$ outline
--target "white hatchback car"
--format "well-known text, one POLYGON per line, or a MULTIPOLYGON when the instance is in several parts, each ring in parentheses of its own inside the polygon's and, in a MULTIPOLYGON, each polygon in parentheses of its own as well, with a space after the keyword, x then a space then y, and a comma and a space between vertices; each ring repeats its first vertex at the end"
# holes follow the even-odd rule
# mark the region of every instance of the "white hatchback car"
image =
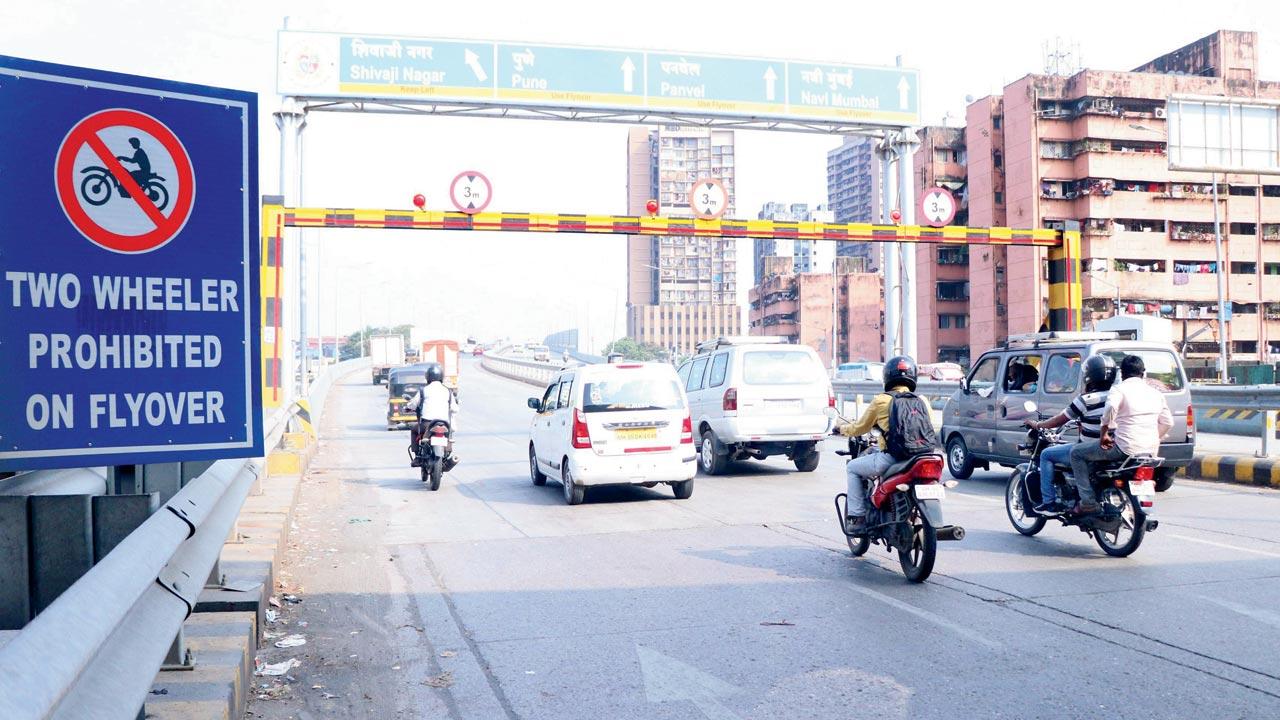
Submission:
POLYGON ((537 412, 532 422, 529 449, 530 474, 534 485, 545 485, 548 475, 561 479, 566 500, 571 506, 582 502, 587 485, 636 484, 651 487, 660 483, 670 483, 677 499, 690 498, 697 469, 697 458, 687 400, 673 368, 667 364, 624 362, 566 368, 548 387, 541 398, 529 398, 528 405, 537 412))
POLYGON ((827 408, 835 407, 835 395, 823 364, 812 347, 787 343, 782 337, 724 337, 699 344, 696 356, 681 366, 678 373, 689 398, 695 430, 699 438, 702 471, 714 476, 727 470, 729 461, 749 458, 763 459, 773 455, 786 455, 800 472, 812 472, 819 464, 817 445, 832 427, 827 408))

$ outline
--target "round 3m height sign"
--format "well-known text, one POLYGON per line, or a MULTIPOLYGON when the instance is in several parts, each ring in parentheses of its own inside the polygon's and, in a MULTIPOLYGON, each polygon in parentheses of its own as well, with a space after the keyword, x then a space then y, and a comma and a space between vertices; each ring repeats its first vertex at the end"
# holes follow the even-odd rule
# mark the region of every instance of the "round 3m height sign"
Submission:
POLYGON ((182 230, 191 214, 196 189, 191 158, 182 143, 170 129, 155 118, 135 110, 109 109, 87 116, 71 129, 58 150, 54 171, 58 199, 69 221, 87 240, 109 251, 126 254, 146 253, 164 246, 182 230))
POLYGON ((919 211, 921 218, 929 225, 933 227, 942 227, 950 224, 954 219, 957 209, 954 197, 949 190, 943 187, 933 187, 928 189, 921 195, 919 211))
POLYGON ((722 217, 728 209, 729 201, 728 193, 720 180, 713 178, 702 178, 697 181, 690 190, 689 195, 691 209, 697 218, 707 220, 713 220, 722 217))

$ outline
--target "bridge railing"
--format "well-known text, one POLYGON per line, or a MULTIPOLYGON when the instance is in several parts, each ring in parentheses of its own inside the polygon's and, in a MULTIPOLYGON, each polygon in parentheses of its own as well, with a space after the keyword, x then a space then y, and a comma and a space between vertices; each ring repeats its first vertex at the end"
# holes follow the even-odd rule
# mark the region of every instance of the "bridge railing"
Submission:
MULTIPOLYGON (((1197 427, 1201 432, 1263 438, 1266 432, 1266 411, 1280 409, 1280 385, 1258 385, 1252 386, 1191 384, 1190 388, 1192 405, 1195 412, 1197 427)), ((877 393, 882 391, 882 383, 875 381, 837 381, 832 383, 838 398, 853 402, 866 402, 877 393)), ((959 388, 959 382, 920 380, 916 392, 929 400, 935 410, 941 410, 947 401, 959 388)))
POLYGON ((507 348, 501 348, 496 351, 486 352, 482 358, 482 366, 487 370, 499 375, 524 382, 536 386, 546 387, 565 366, 559 362, 539 362, 531 359, 507 357, 502 354, 507 348))
MULTIPOLYGON (((197 600, 248 495, 264 466, 263 458, 220 460, 187 484, 0 649, 0 719, 31 720, 83 718, 133 720, 138 715, 156 675, 197 600)), ((316 420, 330 386, 340 376, 369 363, 365 358, 333 365, 315 380, 309 395, 316 420)), ((276 447, 292 415, 284 410, 273 415, 266 427, 268 448, 276 447)), ((14 479, 35 484, 41 480, 41 473, 27 473, 14 479)), ((57 471, 47 471, 46 481, 54 481, 57 471)))

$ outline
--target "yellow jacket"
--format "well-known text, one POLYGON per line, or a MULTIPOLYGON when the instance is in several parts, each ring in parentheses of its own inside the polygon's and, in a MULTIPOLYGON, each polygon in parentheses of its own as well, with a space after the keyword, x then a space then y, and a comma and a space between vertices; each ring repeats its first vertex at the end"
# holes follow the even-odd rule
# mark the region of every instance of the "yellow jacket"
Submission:
POLYGON ((880 450, 886 450, 886 437, 888 430, 889 415, 892 398, 890 393, 902 391, 909 392, 907 385, 900 384, 892 386, 888 391, 876 395, 862 416, 856 422, 840 426, 840 433, 847 437, 854 437, 866 434, 875 426, 881 430, 881 435, 878 442, 880 450))

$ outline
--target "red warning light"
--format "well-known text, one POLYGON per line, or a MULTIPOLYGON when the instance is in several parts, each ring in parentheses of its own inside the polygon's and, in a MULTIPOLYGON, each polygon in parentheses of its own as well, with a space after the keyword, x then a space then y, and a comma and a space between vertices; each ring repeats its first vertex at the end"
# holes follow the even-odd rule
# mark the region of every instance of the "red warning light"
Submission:
POLYGON ((893 223, 898 223, 901 221, 902 215, 900 211, 896 209, 891 211, 890 216, 893 223))
POLYGON ((659 209, 659 205, 658 201, 654 199, 651 199, 646 202, 646 208, 647 212, 651 215, 656 215, 659 209))
POLYGON ((413 203, 416 207, 420 209, 424 209, 426 202, 426 197, 420 193, 413 196, 413 203))

